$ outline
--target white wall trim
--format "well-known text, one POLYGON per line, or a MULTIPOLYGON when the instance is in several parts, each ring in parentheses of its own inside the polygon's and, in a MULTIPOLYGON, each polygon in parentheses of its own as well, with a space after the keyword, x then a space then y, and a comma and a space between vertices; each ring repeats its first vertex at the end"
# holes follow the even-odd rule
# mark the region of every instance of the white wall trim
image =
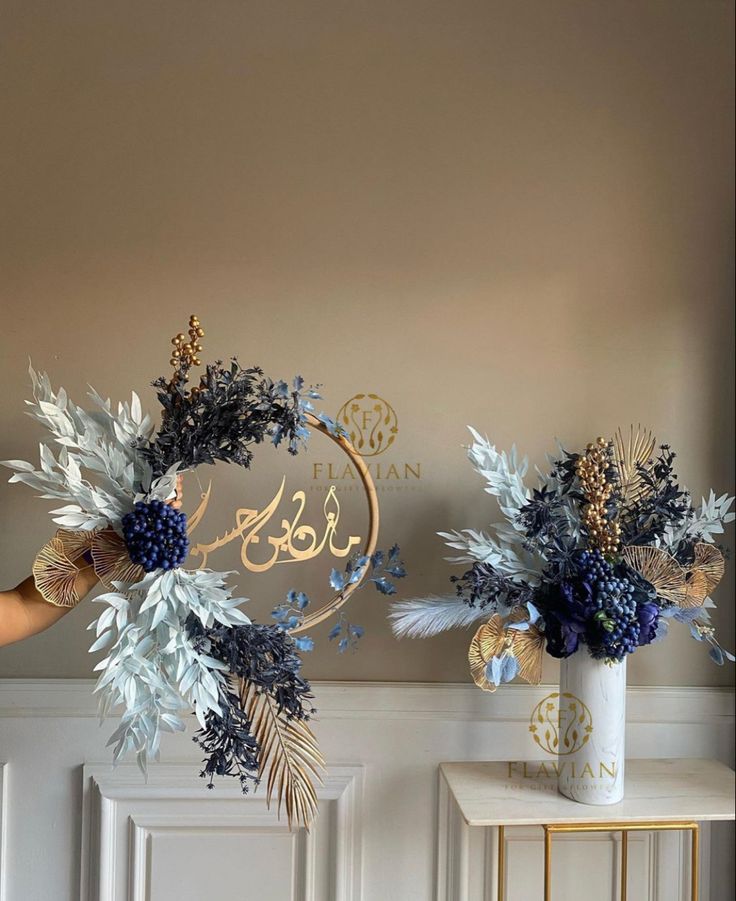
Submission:
MULTIPOLYGON (((322 895, 314 880, 316 845, 321 822, 319 816, 309 833, 302 829, 291 832, 283 818, 267 808, 262 796, 242 795, 237 780, 224 780, 203 796, 201 780, 190 764, 160 764, 151 768, 145 784, 136 765, 123 763, 113 770, 109 764, 86 764, 83 769, 83 789, 81 901, 146 901, 150 896, 150 867, 152 838, 169 834, 204 834, 223 830, 229 834, 269 834, 293 842, 296 863, 293 875, 293 901, 321 901, 322 895), (191 802, 183 810, 178 802, 191 802)), ((332 766, 322 785, 316 787, 318 800, 334 804, 328 845, 335 850, 330 860, 335 901, 360 901, 362 892, 362 801, 363 767, 359 765, 332 766)))
MULTIPOLYGON (((528 735, 529 716, 535 705, 558 686, 511 685, 491 695, 470 684, 327 682, 315 683, 316 730, 328 764, 328 782, 320 794, 321 816, 312 836, 291 842, 273 813, 267 814, 261 792, 242 798, 236 781, 218 780, 213 791, 206 790, 198 774, 202 751, 190 740, 197 725, 193 718, 187 734, 167 736, 161 762, 151 766, 147 784, 133 764, 113 768, 105 743, 114 726, 113 718, 99 729, 92 680, 0 680, 0 759, 6 760, 7 788, 2 821, 7 901, 41 898, 142 901, 163 865, 178 873, 171 848, 199 842, 216 850, 220 833, 232 826, 237 836, 228 838, 258 870, 265 827, 271 856, 261 864, 269 875, 274 857, 293 867, 292 889, 278 889, 278 901, 381 901, 392 893, 404 901, 426 901, 444 888, 448 899, 488 897, 494 859, 492 837, 472 834, 438 802, 438 764, 451 760, 534 759, 538 750, 528 735), (439 848, 450 848, 448 859, 436 858, 439 848)), ((684 756, 713 757, 733 765, 734 690, 727 688, 642 686, 629 688, 627 742, 631 757, 684 756)), ((632 876, 632 888, 649 901, 676 899, 685 879, 686 850, 672 834, 653 841, 644 871, 632 876)), ((725 901, 733 882, 733 860, 728 843, 730 825, 718 824, 710 838, 715 844, 710 885, 712 901, 725 901)), ((534 881, 540 862, 538 842, 531 842, 525 864, 534 881)), ((708 885, 708 837, 704 832, 702 881, 708 885)), ((510 841, 518 869, 523 841, 510 841)), ((586 844, 597 855, 604 846, 586 844)))
MULTIPOLYGON (((529 713, 536 703, 559 686, 551 684, 536 686, 521 684, 507 685, 494 694, 481 692, 472 684, 446 683, 349 682, 317 682, 313 684, 319 719, 430 719, 434 720, 519 723, 528 721, 529 713)), ((736 691, 728 687, 630 686, 627 690, 627 721, 631 723, 656 724, 722 724, 733 722, 736 691)), ((77 679, 0 679, 0 717, 97 717, 97 701, 93 691, 95 680, 77 679)))

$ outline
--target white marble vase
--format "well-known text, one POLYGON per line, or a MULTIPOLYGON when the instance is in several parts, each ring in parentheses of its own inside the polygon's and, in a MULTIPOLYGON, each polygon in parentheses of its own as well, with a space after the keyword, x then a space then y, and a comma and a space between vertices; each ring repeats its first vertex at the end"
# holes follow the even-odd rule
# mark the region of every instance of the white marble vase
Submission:
POLYGON ((580 648, 575 654, 561 661, 559 710, 558 757, 558 790, 562 795, 579 802, 594 805, 608 805, 620 802, 624 795, 626 661, 611 665, 592 658, 586 648, 580 648))

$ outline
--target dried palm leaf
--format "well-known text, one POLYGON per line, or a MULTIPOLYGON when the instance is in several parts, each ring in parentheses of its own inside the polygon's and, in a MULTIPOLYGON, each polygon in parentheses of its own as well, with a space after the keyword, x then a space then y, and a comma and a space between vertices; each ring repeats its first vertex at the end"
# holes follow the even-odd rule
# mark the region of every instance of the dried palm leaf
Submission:
POLYGON ((642 478, 642 468, 647 467, 651 460, 655 446, 656 440, 651 431, 643 431, 640 425, 635 432, 632 424, 627 440, 619 427, 614 437, 614 458, 619 477, 619 488, 624 505, 628 506, 641 500, 650 490, 642 478))
POLYGON ((80 599, 76 592, 75 585, 79 570, 64 552, 64 547, 62 542, 58 537, 54 537, 43 547, 36 557, 32 569, 33 576, 37 589, 46 601, 56 606, 68 608, 72 608, 78 604, 80 599))
POLYGON ((251 683, 242 682, 240 695, 242 706, 252 724, 252 730, 259 747, 259 779, 268 771, 266 783, 266 801, 269 808, 273 797, 277 797, 277 808, 279 816, 284 804, 290 829, 293 823, 300 824, 308 829, 318 810, 318 802, 313 779, 320 781, 325 768, 325 763, 314 736, 306 722, 287 718, 285 712, 278 710, 278 706, 270 695, 258 692, 251 683))
MULTIPOLYGON (((489 621, 478 629, 471 642, 468 654, 471 674, 476 684, 483 690, 493 692, 497 686, 487 678, 486 669, 491 659, 505 651, 510 651, 519 663, 519 676, 531 684, 539 684, 541 680, 544 645, 544 636, 532 623, 527 630, 505 629, 505 621, 498 614, 494 614, 489 621)), ((514 608, 510 617, 511 621, 517 623, 527 619, 526 611, 522 607, 514 608)))
POLYGON ((105 529, 94 533, 91 551, 95 573, 105 587, 109 590, 113 589, 113 581, 119 581, 135 583, 144 577, 144 569, 131 561, 123 538, 111 529, 105 529))

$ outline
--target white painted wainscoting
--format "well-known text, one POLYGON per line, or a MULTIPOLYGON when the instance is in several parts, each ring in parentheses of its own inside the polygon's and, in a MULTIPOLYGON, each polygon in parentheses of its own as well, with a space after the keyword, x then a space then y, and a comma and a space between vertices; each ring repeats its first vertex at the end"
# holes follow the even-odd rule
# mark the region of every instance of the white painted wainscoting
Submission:
MULTIPOLYGON (((0 680, 0 716, 2 901, 339 901, 460 901, 439 893, 437 874, 447 863, 437 857, 449 824, 438 812, 438 763, 455 760, 534 760, 541 756, 528 731, 530 712, 553 687, 514 685, 489 696, 468 685, 357 683, 320 683, 315 688, 320 717, 315 727, 331 769, 320 794, 321 816, 312 832, 291 834, 257 795, 242 797, 236 785, 226 781, 210 792, 196 775, 200 752, 187 736, 166 736, 160 765, 153 765, 146 785, 133 765, 111 768, 105 743, 114 723, 98 725, 91 682, 80 680, 0 680)), ((714 757, 732 766, 734 747, 733 691, 713 689, 633 688, 627 694, 627 755, 639 757, 714 757)), ((555 873, 567 873, 556 901, 615 901, 617 838, 601 835, 564 838, 555 852, 555 873)), ((688 897, 687 855, 678 837, 641 834, 631 838, 629 901, 677 901, 688 897)), ((509 901, 536 901, 542 877, 541 834, 533 830, 508 830, 509 901)), ((703 901, 726 901, 734 896, 733 833, 731 824, 715 824, 703 843, 703 901)), ((470 878, 488 883, 487 898, 493 899, 493 836, 478 832, 489 853, 473 858, 486 862, 470 878)))

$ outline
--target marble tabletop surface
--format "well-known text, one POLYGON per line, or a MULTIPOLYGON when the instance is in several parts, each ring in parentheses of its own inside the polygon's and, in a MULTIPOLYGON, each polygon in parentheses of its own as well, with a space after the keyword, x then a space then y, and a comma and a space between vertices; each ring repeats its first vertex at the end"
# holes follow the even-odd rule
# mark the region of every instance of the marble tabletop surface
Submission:
POLYGON ((551 757, 545 761, 529 762, 457 762, 440 764, 440 773, 448 792, 454 799, 466 823, 471 826, 528 825, 611 822, 735 820, 734 771, 720 762, 698 758, 628 759, 625 768, 625 798, 621 803, 604 806, 593 806, 571 801, 556 792, 555 758, 551 757))

